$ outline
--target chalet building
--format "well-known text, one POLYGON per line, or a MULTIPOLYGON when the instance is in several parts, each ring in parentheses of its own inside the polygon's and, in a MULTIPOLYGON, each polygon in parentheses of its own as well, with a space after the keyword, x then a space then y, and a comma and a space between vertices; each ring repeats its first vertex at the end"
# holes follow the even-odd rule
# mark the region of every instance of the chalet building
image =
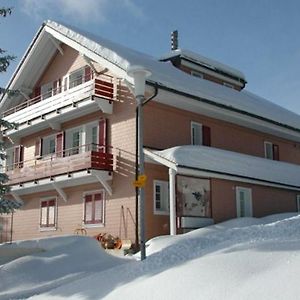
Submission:
POLYGON ((18 123, 17 129, 2 129, 3 137, 12 144, 7 153, 6 170, 11 188, 10 197, 23 201, 24 205, 12 215, 0 216, 1 229, 0 240, 16 240, 78 233, 83 231, 92 236, 104 232, 135 242, 137 202, 134 184, 136 160, 136 102, 133 95, 133 79, 127 73, 129 66, 142 65, 153 73, 146 80, 146 98, 156 95, 143 106, 144 116, 144 152, 146 157, 145 170, 147 181, 145 188, 146 202, 146 239, 162 234, 177 233, 238 217, 261 217, 269 214, 300 211, 300 116, 253 94, 244 90, 246 79, 243 73, 220 63, 186 50, 174 49, 159 60, 104 39, 48 20, 41 26, 8 84, 8 88, 16 89, 21 92, 13 98, 3 97, 0 106, 1 115, 5 120, 18 123))

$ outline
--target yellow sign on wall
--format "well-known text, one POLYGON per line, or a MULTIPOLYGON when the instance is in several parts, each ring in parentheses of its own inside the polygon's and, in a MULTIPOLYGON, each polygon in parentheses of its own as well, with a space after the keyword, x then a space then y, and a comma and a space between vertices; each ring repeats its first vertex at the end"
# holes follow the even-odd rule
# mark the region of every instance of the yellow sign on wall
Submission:
POLYGON ((136 187, 140 188, 145 186, 147 180, 147 176, 144 174, 141 175, 139 175, 137 181, 136 179, 133 183, 133 185, 136 187))

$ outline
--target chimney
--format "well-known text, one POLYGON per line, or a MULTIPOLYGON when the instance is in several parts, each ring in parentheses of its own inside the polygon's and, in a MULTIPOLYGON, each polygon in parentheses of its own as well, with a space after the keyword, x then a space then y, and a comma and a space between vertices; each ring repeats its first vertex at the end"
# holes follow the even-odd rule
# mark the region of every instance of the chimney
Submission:
POLYGON ((171 34, 171 50, 177 50, 178 48, 178 30, 174 30, 176 31, 172 31, 171 34))

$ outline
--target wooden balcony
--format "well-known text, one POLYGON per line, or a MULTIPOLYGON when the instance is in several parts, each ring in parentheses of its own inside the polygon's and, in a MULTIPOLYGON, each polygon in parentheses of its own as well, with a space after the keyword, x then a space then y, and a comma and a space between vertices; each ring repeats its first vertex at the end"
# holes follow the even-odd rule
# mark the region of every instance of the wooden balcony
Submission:
POLYGON ((69 174, 77 171, 86 170, 101 170, 110 172, 113 171, 113 154, 104 151, 104 146, 100 146, 95 144, 91 144, 65 150, 60 153, 56 153, 35 159, 25 161, 15 164, 6 167, 6 173, 9 178, 8 185, 13 185, 20 184, 31 181, 37 181, 44 178, 51 178, 58 175, 69 174))
POLYGON ((28 135, 41 130, 51 127, 53 124, 56 125, 93 112, 98 110, 111 115, 113 102, 118 98, 118 91, 121 85, 119 80, 110 76, 102 74, 102 75, 86 81, 82 78, 73 83, 69 82, 67 86, 61 86, 38 96, 27 100, 23 99, 21 103, 1 113, 3 119, 9 122, 18 124, 18 129, 12 129, 4 130, 4 134, 12 136, 21 136, 28 135))

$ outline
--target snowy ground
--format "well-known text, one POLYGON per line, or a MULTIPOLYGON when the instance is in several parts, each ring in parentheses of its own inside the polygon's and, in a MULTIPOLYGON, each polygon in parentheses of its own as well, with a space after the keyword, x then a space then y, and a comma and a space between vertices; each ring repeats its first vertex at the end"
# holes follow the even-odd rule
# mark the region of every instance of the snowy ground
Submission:
POLYGON ((236 219, 179 236, 155 238, 148 242, 147 252, 148 256, 146 260, 141 262, 135 258, 121 258, 110 256, 101 249, 95 240, 85 237, 63 237, 20 242, 10 245, 0 244, 0 299, 85 299, 89 300, 100 299, 239 299, 300 299, 300 289, 299 283, 300 273, 300 215, 285 214, 270 216, 262 219, 248 218, 236 219))

